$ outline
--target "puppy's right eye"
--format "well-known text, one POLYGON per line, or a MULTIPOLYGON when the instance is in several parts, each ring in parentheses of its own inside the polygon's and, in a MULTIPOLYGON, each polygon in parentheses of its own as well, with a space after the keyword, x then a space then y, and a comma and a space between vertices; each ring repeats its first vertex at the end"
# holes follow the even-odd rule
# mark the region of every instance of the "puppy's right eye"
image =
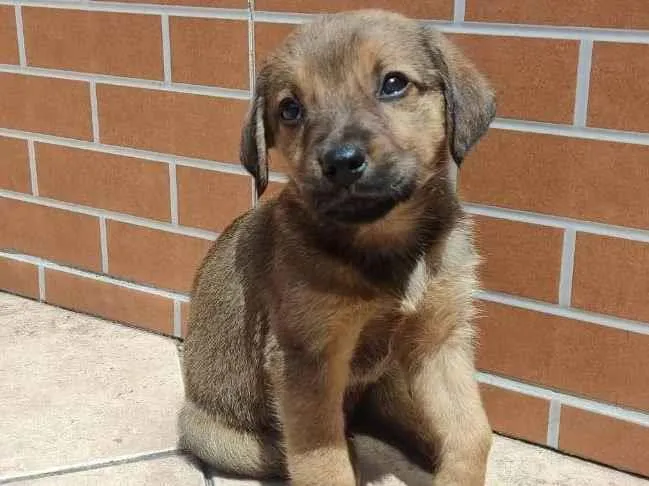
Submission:
POLYGON ((302 115, 302 106, 295 98, 289 97, 282 100, 279 105, 279 113, 281 120, 285 123, 290 125, 295 124, 301 119, 302 115))

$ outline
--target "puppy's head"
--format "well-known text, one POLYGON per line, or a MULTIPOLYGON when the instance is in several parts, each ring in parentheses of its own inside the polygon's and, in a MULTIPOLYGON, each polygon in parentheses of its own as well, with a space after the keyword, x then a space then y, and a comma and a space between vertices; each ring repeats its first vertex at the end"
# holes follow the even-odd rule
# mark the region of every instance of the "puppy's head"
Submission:
POLYGON ((275 148, 287 162, 291 178, 302 201, 320 216, 344 223, 366 223, 382 218, 396 206, 409 199, 433 177, 439 174, 450 159, 460 164, 468 150, 485 132, 495 113, 494 95, 484 78, 443 36, 432 29, 397 14, 378 11, 358 11, 328 16, 298 28, 267 61, 257 77, 254 101, 242 137, 242 162, 256 180, 258 193, 265 191, 268 174, 268 149, 275 148))

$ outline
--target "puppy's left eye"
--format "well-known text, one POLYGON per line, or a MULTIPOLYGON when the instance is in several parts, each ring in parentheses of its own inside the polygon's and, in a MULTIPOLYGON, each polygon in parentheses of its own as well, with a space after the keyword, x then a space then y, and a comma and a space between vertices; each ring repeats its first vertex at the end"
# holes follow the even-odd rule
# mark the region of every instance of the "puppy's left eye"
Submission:
POLYGON ((389 72, 384 78, 380 90, 379 97, 383 99, 394 99, 403 96, 410 84, 410 80, 403 73, 397 72, 389 72))

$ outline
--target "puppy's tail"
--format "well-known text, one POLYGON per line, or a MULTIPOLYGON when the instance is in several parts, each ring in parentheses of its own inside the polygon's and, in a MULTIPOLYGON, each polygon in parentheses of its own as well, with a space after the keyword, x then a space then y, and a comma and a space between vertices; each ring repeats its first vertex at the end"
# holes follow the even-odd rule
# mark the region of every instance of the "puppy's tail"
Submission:
POLYGON ((190 401, 186 401, 184 406, 180 413, 178 422, 181 448, 189 451, 211 466, 223 472, 259 479, 286 477, 286 472, 284 457, 277 443, 271 440, 248 432, 236 430, 221 423, 218 419, 190 401))

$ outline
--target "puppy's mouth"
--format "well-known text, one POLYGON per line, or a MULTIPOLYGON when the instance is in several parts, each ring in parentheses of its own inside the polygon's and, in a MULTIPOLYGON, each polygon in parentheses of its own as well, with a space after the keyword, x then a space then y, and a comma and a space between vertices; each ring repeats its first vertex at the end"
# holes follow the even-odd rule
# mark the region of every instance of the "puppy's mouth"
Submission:
POLYGON ((394 207, 410 198, 415 188, 415 181, 405 178, 394 182, 386 188, 378 190, 360 185, 353 185, 348 188, 341 189, 333 194, 313 194, 314 207, 317 212, 327 218, 341 223, 352 224, 370 223, 380 219, 387 215, 394 207))

